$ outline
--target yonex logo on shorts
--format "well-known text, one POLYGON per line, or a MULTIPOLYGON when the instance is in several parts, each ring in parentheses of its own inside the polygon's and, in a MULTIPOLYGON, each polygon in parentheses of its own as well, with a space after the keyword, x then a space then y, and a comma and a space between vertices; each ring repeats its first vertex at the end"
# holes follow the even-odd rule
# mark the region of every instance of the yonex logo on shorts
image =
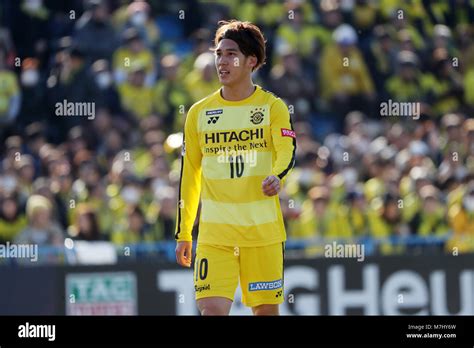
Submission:
POLYGON ((268 282, 259 282, 249 283, 249 291, 254 291, 269 290, 273 290, 277 289, 282 288, 282 279, 277 280, 268 282))

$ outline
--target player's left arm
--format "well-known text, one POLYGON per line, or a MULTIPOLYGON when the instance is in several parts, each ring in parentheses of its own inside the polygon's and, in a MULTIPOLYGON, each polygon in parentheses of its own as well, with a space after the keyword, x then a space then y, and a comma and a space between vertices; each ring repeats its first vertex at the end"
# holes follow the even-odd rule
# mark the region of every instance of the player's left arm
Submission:
POLYGON ((276 194, 280 191, 282 182, 284 182, 288 174, 294 166, 295 162, 296 140, 296 136, 292 124, 290 114, 286 105, 281 99, 277 99, 271 106, 270 113, 270 127, 273 144, 276 154, 276 160, 273 166, 271 175, 264 179, 262 186, 263 193, 268 196, 272 196, 276 194))

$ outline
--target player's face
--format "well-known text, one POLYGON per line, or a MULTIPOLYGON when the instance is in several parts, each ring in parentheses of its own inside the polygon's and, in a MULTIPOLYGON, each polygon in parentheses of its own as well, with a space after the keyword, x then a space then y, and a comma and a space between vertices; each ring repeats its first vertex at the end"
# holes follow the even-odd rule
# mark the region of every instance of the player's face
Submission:
POLYGON ((246 79, 252 73, 252 68, 256 62, 256 58, 252 56, 246 58, 239 48, 238 45, 235 41, 228 39, 222 39, 219 43, 215 51, 215 63, 220 83, 227 86, 232 86, 246 79))

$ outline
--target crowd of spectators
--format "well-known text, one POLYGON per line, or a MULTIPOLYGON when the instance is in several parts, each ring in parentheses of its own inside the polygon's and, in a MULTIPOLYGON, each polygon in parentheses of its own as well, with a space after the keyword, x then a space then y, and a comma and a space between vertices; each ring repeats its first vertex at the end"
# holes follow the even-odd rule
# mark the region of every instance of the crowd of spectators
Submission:
MULTIPOLYGON (((66 238, 89 241, 108 240, 118 245, 174 239, 183 124, 187 110, 196 101, 219 89, 211 46, 218 20, 234 18, 251 21, 263 28, 267 43, 267 63, 253 75, 254 81, 284 99, 290 109, 297 138, 296 167, 289 176, 280 197, 290 239, 386 238, 412 236, 445 238, 445 252, 474 252, 474 3, 469 0, 432 1, 360 0, 282 1, 250 0, 206 1, 33 0, 3 1, 0 7, 0 119, 0 243, 8 241, 60 246, 66 238), (381 102, 418 102, 420 115, 381 116, 381 102), (68 103, 84 105, 89 114, 67 116, 68 103)), ((382 254, 404 252, 404 248, 383 242, 379 249, 382 254)))

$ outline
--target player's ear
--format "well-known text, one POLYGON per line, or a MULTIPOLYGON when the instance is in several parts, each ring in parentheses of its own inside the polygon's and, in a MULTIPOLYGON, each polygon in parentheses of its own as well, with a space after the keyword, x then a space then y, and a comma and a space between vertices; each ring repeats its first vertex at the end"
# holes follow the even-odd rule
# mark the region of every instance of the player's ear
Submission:
POLYGON ((247 63, 249 67, 253 70, 255 69, 257 65, 257 61, 258 61, 256 56, 254 55, 252 55, 247 57, 247 63))

